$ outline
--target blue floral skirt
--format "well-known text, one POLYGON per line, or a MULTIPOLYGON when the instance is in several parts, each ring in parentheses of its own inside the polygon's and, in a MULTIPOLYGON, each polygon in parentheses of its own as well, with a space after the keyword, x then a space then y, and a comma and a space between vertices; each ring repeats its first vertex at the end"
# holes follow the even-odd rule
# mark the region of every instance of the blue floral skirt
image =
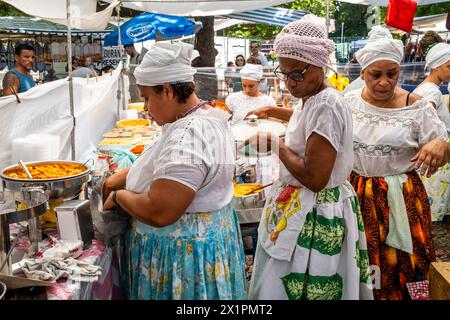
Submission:
POLYGON ((229 205, 219 210, 211 212, 186 213, 174 224, 160 228, 150 226, 134 220, 131 228, 127 231, 122 240, 121 273, 125 294, 130 299, 160 300, 165 299, 185 299, 189 300, 206 299, 246 299, 245 259, 240 231, 236 212, 229 205))

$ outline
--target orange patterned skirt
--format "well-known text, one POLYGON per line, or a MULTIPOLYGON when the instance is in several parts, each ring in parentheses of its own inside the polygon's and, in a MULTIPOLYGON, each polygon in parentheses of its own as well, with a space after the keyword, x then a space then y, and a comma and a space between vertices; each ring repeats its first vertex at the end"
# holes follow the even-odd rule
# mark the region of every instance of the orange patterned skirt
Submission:
POLYGON ((380 177, 367 178, 352 171, 350 181, 358 196, 365 228, 370 265, 378 267, 381 275, 378 288, 374 288, 374 297, 378 300, 386 299, 393 300, 404 299, 408 297, 406 290, 406 283, 427 279, 430 263, 435 260, 435 256, 431 232, 431 217, 429 200, 421 180, 416 171, 406 173, 408 181, 404 184, 403 191, 413 243, 413 254, 411 255, 406 252, 391 247, 385 244, 386 237, 389 231, 389 212, 387 196, 388 185, 384 178, 380 177))

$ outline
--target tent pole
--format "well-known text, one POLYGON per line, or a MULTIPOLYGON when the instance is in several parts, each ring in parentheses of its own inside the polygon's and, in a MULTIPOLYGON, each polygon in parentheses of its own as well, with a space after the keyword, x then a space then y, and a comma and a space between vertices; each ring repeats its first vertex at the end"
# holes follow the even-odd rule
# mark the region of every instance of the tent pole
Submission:
POLYGON ((329 10, 330 8, 330 0, 326 0, 326 34, 327 38, 329 37, 329 33, 330 19, 330 14, 329 10))
POLYGON ((70 0, 66 0, 67 27, 67 52, 68 70, 69 92, 70 111, 73 121, 73 125, 71 133, 71 160, 75 160, 76 156, 75 143, 75 135, 76 121, 74 113, 74 106, 73 89, 72 66, 72 57, 71 34, 71 25, 70 4, 70 0))
POLYGON ((118 26, 118 42, 120 59, 122 62, 122 70, 120 76, 118 94, 118 111, 117 109, 118 114, 118 118, 120 118, 120 103, 122 100, 122 110, 127 110, 126 101, 125 80, 124 82, 125 63, 123 57, 123 53, 124 51, 122 43, 121 34, 120 13, 121 3, 121 1, 117 7, 116 7, 118 26))

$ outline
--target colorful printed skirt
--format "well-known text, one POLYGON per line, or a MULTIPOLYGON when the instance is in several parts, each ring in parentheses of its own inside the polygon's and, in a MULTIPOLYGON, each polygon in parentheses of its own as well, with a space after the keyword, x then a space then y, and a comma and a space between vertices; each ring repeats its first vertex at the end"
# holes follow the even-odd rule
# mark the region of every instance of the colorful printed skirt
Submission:
POLYGON ((207 299, 246 299, 246 291, 245 258, 237 215, 229 204, 220 210, 211 212, 186 213, 174 224, 160 228, 150 226, 136 221, 132 222, 132 227, 125 235, 123 241, 123 253, 121 259, 121 274, 125 293, 129 299, 143 299, 147 300, 178 299, 194 300, 207 299))
POLYGON ((434 174, 429 178, 425 176, 421 177, 427 193, 429 200, 431 208, 431 217, 432 221, 442 221, 445 215, 450 215, 450 164, 447 164, 442 167, 434 174))
POLYGON ((353 299, 373 299, 370 276, 369 261, 367 252, 364 228, 357 197, 350 183, 346 181, 343 185, 316 193, 305 188, 292 186, 278 182, 272 188, 264 209, 259 228, 259 236, 250 289, 250 299, 334 300, 353 299))
POLYGON ((416 171, 406 173, 407 180, 403 187, 403 193, 411 234, 413 246, 413 255, 389 246, 385 243, 389 230, 389 211, 387 195, 388 186, 385 179, 381 177, 368 178, 352 172, 350 180, 358 195, 366 233, 368 250, 371 267, 376 267, 380 273, 379 288, 374 288, 374 299, 384 299, 395 300, 407 298, 406 283, 427 279, 430 263, 435 260, 431 231, 431 222, 430 207, 427 194, 420 178, 416 171))

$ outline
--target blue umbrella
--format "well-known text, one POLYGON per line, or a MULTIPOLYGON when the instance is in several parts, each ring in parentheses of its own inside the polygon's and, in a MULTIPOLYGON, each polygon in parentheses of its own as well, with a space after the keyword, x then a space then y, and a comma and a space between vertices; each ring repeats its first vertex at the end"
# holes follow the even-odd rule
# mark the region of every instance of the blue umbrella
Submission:
MULTIPOLYGON (((160 40, 171 39, 182 36, 193 34, 202 28, 201 22, 194 22, 184 17, 161 14, 147 13, 143 13, 133 18, 121 25, 121 40, 123 45, 126 45, 149 40, 160 39, 160 40)), ((118 45, 118 27, 112 32, 105 37, 104 46, 114 46, 118 45)))

